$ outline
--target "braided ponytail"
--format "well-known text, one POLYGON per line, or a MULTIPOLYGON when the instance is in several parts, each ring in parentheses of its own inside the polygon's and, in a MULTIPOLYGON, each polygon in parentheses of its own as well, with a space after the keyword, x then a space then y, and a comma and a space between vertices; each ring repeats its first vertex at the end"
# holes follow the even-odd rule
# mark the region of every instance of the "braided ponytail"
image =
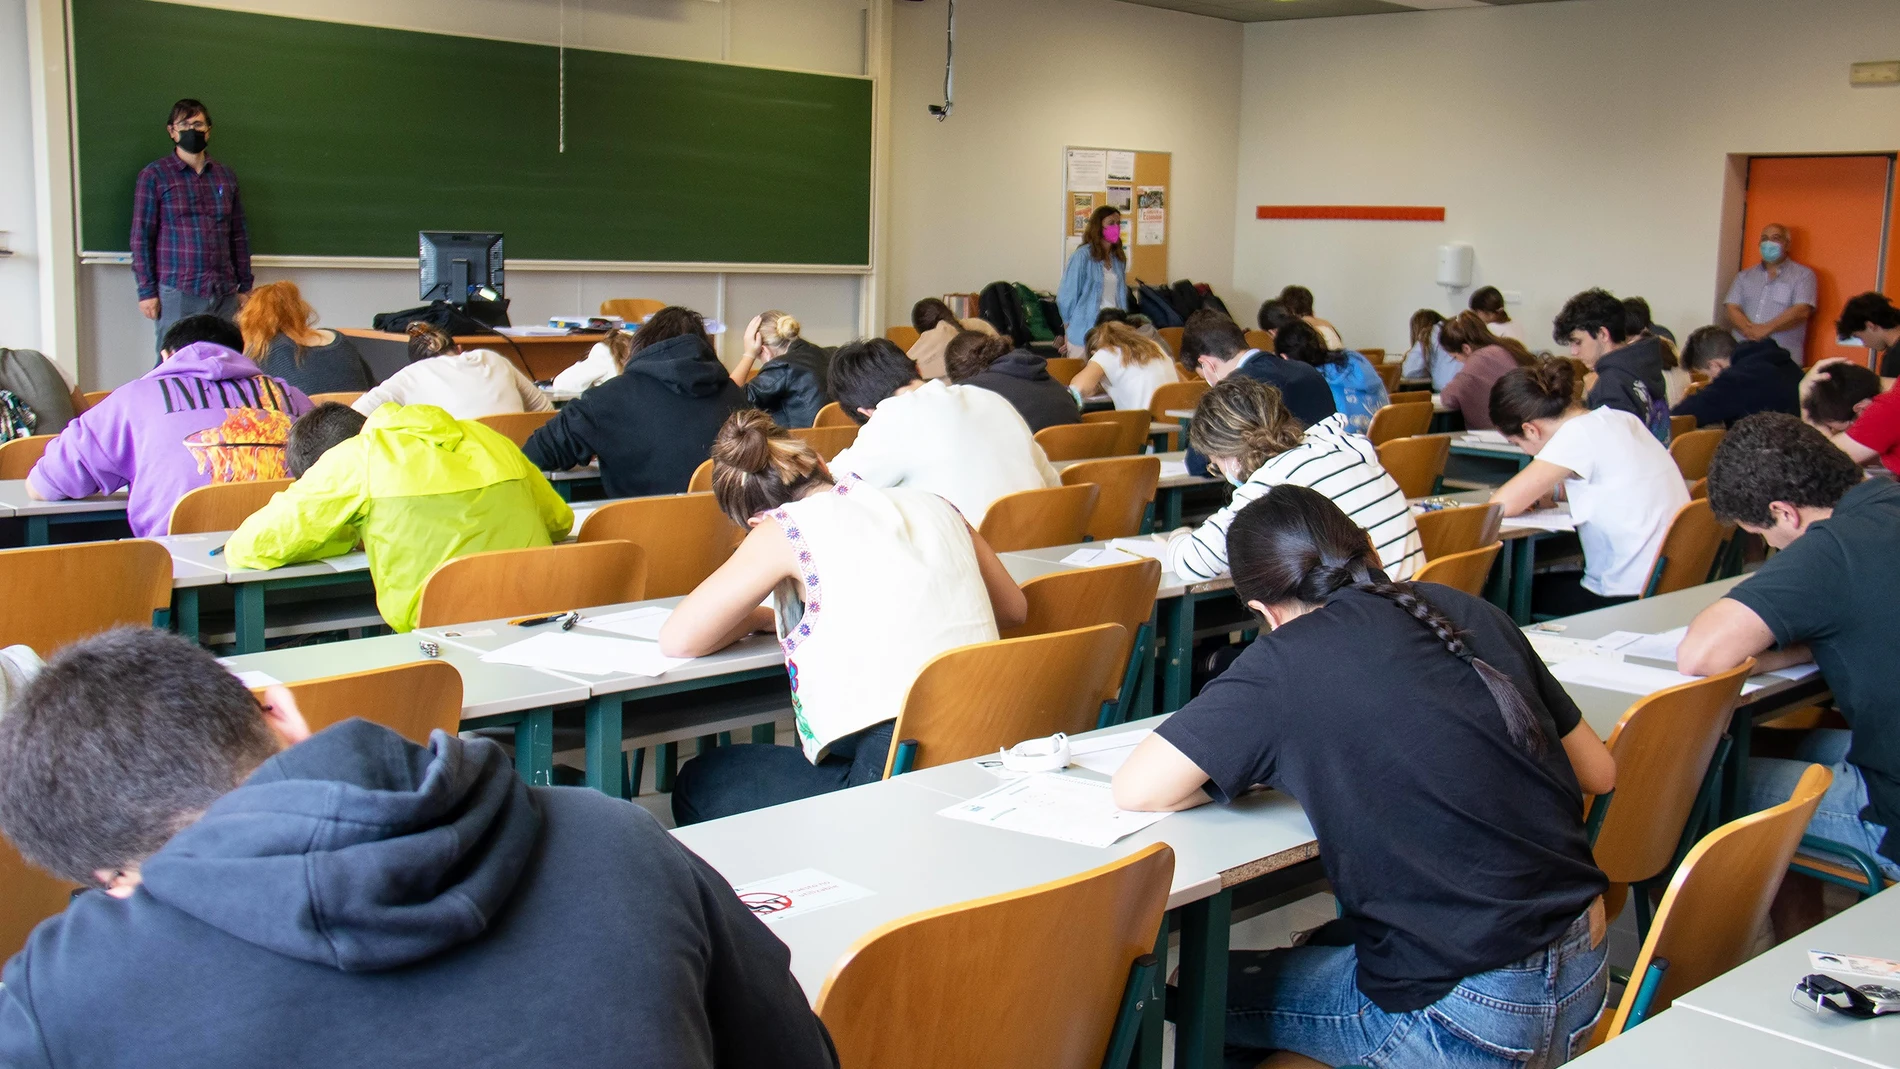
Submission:
POLYGON ((1408 613, 1438 639, 1450 654, 1462 660, 1477 671, 1499 709, 1507 732, 1513 743, 1534 756, 1543 757, 1548 748, 1548 741, 1539 720, 1511 678, 1474 654, 1464 642, 1464 633, 1435 606, 1418 593, 1413 583, 1379 583, 1357 584, 1357 588, 1387 599, 1408 613))

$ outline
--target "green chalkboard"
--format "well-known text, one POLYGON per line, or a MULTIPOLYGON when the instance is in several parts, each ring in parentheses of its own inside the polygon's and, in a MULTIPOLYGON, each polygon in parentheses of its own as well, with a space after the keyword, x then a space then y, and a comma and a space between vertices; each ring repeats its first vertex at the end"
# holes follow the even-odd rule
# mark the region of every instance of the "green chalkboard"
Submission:
POLYGON ((571 49, 565 55, 565 152, 560 150, 560 57, 555 47, 245 13, 147 0, 72 0, 82 246, 89 253, 128 250, 133 183, 139 170, 170 147, 162 128, 172 101, 185 96, 205 100, 214 118, 212 151, 239 175, 253 253, 320 256, 415 256, 418 230, 503 231, 509 258, 531 259, 868 265, 873 85, 866 79, 571 49))

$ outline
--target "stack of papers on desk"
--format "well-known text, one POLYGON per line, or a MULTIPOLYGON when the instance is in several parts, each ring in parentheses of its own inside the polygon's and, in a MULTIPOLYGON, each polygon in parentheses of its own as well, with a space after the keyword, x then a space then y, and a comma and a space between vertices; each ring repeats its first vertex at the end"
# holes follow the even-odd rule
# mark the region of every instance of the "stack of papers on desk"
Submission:
POLYGON ((480 659, 484 662, 595 676, 617 674, 655 677, 688 662, 691 658, 668 658, 661 654, 657 643, 633 641, 561 632, 549 632, 484 654, 480 659))
POLYGON ((565 336, 572 332, 566 327, 538 326, 506 326, 494 328, 496 333, 508 337, 538 337, 565 336))
POLYGON ((1687 631, 1687 627, 1683 626, 1660 634, 1648 634, 1620 631, 1612 632, 1597 640, 1594 645, 1599 649, 1615 651, 1627 656, 1663 661, 1674 664, 1677 659, 1678 648, 1687 631))
POLYGON ((672 609, 655 606, 648 606, 616 613, 582 618, 579 625, 595 630, 601 630, 653 642, 658 642, 660 630, 671 615, 672 609))
POLYGON ((1035 773, 940 811, 939 816, 1095 847, 1105 847, 1170 815, 1166 813, 1137 813, 1116 808, 1109 783, 1054 773, 1035 773))
MULTIPOLYGON (((1634 695, 1645 696, 1672 687, 1698 681, 1701 677, 1691 676, 1672 670, 1647 666, 1625 661, 1580 657, 1551 666, 1551 674, 1561 682, 1634 695)), ((1745 682, 1740 692, 1745 696, 1768 685, 1757 677, 1745 682)))
POLYGON ((1576 530, 1576 522, 1566 509, 1550 509, 1546 510, 1533 510, 1517 516, 1504 518, 1501 525, 1503 529, 1532 529, 1550 532, 1567 532, 1576 530))
POLYGON ((1185 477, 1189 475, 1188 467, 1184 460, 1179 461, 1163 460, 1160 467, 1160 478, 1185 477))
POLYGON ((1494 445, 1510 445, 1509 441, 1501 431, 1493 430, 1473 430, 1465 433, 1463 437, 1463 441, 1475 443, 1494 445))

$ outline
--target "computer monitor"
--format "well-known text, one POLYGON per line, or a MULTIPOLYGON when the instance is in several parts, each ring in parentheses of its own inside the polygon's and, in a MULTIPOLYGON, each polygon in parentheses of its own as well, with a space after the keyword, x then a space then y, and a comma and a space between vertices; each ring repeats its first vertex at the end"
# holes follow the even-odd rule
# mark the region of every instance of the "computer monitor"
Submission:
POLYGON ((505 295, 503 235, 499 233, 424 231, 419 233, 419 295, 423 301, 444 300, 460 307, 474 301, 500 302, 505 295))

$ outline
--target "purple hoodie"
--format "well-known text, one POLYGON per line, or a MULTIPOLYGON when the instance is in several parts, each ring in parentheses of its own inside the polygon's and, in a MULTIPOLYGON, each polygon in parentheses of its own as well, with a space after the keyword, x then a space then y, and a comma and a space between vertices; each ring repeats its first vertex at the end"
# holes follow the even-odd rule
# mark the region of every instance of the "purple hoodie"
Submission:
POLYGON ((278 378, 266 376, 245 356, 211 342, 198 342, 183 348, 146 375, 113 391, 103 402, 74 419, 51 444, 28 476, 29 490, 46 500, 76 499, 130 487, 127 516, 134 537, 166 534, 172 507, 186 492, 209 484, 288 477, 284 448, 291 422, 313 406, 307 397, 278 378))

